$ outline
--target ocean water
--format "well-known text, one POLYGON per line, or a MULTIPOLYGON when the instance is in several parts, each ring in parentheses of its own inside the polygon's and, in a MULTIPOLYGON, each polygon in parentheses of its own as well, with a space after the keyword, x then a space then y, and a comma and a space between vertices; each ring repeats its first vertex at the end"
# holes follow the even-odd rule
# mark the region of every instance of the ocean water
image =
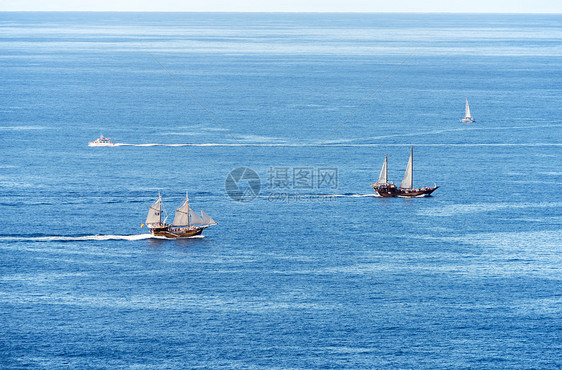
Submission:
POLYGON ((562 153, 561 149, 562 15, 537 15, 40 13, 0 13, 0 323, 0 368, 175 367, 310 368, 560 368, 562 364, 562 153), (151 238, 140 224, 160 191, 169 217, 188 191, 194 209, 203 209, 219 223, 199 238, 171 241, 151 238), (441 186, 431 198, 374 198, 371 187, 388 153, 390 179, 400 183, 412 144, 414 148, 414 184, 441 186), (228 173, 239 167, 248 167, 260 177, 260 195, 235 202, 224 187, 228 173), (86 146, 101 133, 120 145, 108 149, 86 146), (461 124, 466 97, 476 123, 461 124))

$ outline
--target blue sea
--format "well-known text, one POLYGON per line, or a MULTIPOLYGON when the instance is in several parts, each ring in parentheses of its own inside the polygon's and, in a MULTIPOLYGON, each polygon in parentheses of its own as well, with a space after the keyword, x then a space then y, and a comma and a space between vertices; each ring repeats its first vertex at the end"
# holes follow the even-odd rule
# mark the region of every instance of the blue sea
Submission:
POLYGON ((0 14, 0 368, 484 368, 561 368, 562 362, 562 15, 117 13, 4 13, 0 14), (174 240, 152 238, 143 224, 149 207, 161 193, 169 222, 188 191, 193 210, 203 209, 218 222, 197 238, 174 240), (413 145, 415 186, 440 186, 430 198, 376 198, 372 189, 387 153, 389 178, 399 185, 413 145), (119 145, 112 147, 88 147, 101 133, 119 145), (466 98, 476 123, 461 124, 466 98))

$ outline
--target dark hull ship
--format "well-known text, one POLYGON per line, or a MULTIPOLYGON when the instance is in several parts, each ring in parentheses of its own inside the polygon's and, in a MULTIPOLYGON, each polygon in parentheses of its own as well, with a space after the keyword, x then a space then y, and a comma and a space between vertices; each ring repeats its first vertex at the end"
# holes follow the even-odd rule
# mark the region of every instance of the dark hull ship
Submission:
POLYGON ((402 189, 398 188, 394 185, 389 185, 391 186, 375 188, 375 192, 380 196, 385 197, 421 197, 428 196, 434 191, 438 188, 438 186, 432 187, 425 187, 414 189, 402 189))
POLYGON ((156 236, 165 237, 170 239, 179 238, 188 238, 193 236, 200 235, 207 226, 201 227, 193 226, 189 228, 174 228, 169 225, 165 224, 161 224, 150 228, 152 235, 156 236))
POLYGON ((161 195, 155 203, 151 205, 145 223, 148 227, 152 235, 159 237, 164 237, 170 239, 187 238, 199 235, 207 228, 211 225, 218 224, 201 209, 201 217, 190 207, 188 197, 186 193, 186 199, 182 205, 176 210, 174 219, 172 224, 167 224, 165 218, 162 222, 162 206, 161 195))
POLYGON ((413 148, 412 146, 410 156, 404 177, 399 187, 388 181, 387 170, 387 155, 385 158, 377 183, 371 185, 378 196, 385 197, 421 197, 430 196, 439 186, 430 187, 414 188, 413 185, 413 148))

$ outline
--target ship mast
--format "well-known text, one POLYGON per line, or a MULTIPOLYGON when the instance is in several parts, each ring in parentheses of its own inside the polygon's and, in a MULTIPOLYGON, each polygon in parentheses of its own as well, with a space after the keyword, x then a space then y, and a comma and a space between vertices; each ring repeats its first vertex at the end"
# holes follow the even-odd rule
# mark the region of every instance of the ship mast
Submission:
POLYGON ((189 204, 188 193, 186 190, 186 198, 187 206, 188 222, 188 230, 191 227, 190 222, 190 217, 191 219, 189 210, 190 209, 189 204))
POLYGON ((186 198, 179 208, 176 209, 175 215, 174 219, 172 223, 173 226, 180 227, 182 228, 186 226, 190 227, 190 215, 189 210, 190 212, 189 204, 188 195, 186 191, 186 198))
POLYGON ((384 162, 379 176, 378 183, 385 185, 386 185, 388 181, 387 170, 387 155, 386 153, 384 162))

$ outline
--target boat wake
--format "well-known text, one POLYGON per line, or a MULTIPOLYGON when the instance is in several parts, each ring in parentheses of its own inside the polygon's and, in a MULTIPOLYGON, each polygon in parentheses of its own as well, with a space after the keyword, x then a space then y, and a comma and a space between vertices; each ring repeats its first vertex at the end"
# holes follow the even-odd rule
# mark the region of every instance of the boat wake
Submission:
POLYGON ((279 199, 280 200, 287 198, 302 199, 327 198, 349 198, 372 197, 378 197, 379 195, 375 193, 363 194, 354 193, 338 194, 323 194, 287 193, 270 193, 272 194, 260 195, 257 197, 271 200, 270 201, 279 199))
POLYGON ((295 146, 293 147, 310 146, 320 146, 317 144, 299 144, 277 143, 180 143, 176 144, 156 143, 137 144, 127 143, 116 143, 112 146, 122 146, 145 147, 153 147, 157 146, 168 147, 288 147, 295 146))
MULTIPOLYGON (((110 147, 128 146, 129 147, 329 147, 336 148, 359 147, 401 147, 408 144, 402 143, 355 143, 351 142, 345 143, 315 143, 310 143, 180 143, 176 144, 156 143, 137 144, 129 143, 116 143, 110 147)), ((419 143, 415 146, 426 147, 537 147, 562 146, 562 143, 542 142, 544 143, 419 143)), ((403 135, 395 135, 398 136, 405 136, 403 135)))
MULTIPOLYGON (((135 241, 149 239, 167 239, 166 237, 154 236, 151 234, 139 234, 135 235, 95 235, 73 236, 50 236, 32 237, 18 236, 0 237, 0 240, 9 241, 34 241, 38 242, 61 241, 98 241, 121 240, 135 241)), ((189 238, 197 239, 204 238, 204 235, 197 235, 189 238)))

